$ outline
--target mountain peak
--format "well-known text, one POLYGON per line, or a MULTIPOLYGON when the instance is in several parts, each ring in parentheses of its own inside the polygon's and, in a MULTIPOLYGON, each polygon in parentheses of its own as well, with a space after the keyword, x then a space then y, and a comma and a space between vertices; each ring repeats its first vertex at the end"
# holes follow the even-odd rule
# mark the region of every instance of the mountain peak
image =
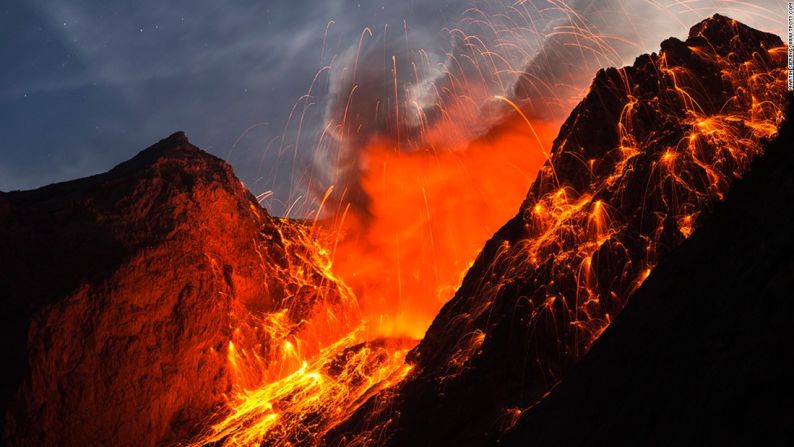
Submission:
MULTIPOLYGON (((6 424, 0 433, 1 445, 169 445, 175 440, 190 438, 223 403, 233 390, 255 387, 269 374, 282 339, 309 329, 316 307, 341 315, 351 301, 344 300, 334 280, 324 275, 317 253, 299 223, 270 217, 243 186, 226 162, 191 145, 184 134, 178 131, 107 172, 95 176, 0 196, 0 339, 5 349, 5 379, 0 386, 0 410, 6 424), (262 330, 272 326, 271 311, 284 331, 271 334, 262 330), (241 365, 253 365, 249 370, 241 371, 241 365)), ((346 333, 351 329, 341 324, 339 330, 346 333)))
POLYGON ((187 143, 188 142, 188 138, 185 132, 183 131, 176 131, 169 136, 165 139, 163 140, 169 140, 183 142, 187 143))
POLYGON ((754 51, 762 49, 768 50, 775 47, 782 47, 783 43, 779 36, 752 28, 729 17, 717 14, 708 18, 691 27, 688 36, 686 43, 691 46, 700 46, 707 44, 712 46, 716 53, 725 56, 732 52, 739 52, 732 57, 741 58, 754 51))
POLYGON ((688 38, 694 38, 708 33, 712 37, 724 37, 736 34, 738 29, 749 30, 755 33, 766 34, 762 32, 749 27, 729 17, 717 13, 712 16, 705 19, 691 27, 689 31, 688 38), (721 33, 716 36, 715 33, 721 33))
POLYGON ((223 160, 210 154, 191 144, 184 132, 178 131, 145 149, 132 158, 114 167, 110 172, 127 172, 160 164, 166 161, 188 167, 204 167, 223 171, 233 176, 231 167, 223 160))

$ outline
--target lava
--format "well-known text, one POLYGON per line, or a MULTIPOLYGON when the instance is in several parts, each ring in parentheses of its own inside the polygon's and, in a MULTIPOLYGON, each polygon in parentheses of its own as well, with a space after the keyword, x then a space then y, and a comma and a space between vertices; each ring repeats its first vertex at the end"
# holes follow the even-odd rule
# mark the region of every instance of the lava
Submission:
POLYGON ((360 342, 362 334, 355 330, 323 349, 312 364, 305 362, 294 372, 278 380, 272 381, 261 387, 241 392, 232 403, 234 410, 200 436, 199 441, 188 445, 198 446, 219 442, 225 445, 316 445, 329 428, 344 420, 362 403, 373 394, 402 380, 413 369, 403 361, 407 351, 415 345, 415 339, 378 339, 367 342, 360 342))
POLYGON ((483 244, 516 210, 530 184, 530 180, 544 162, 543 147, 550 147, 555 124, 534 123, 542 142, 537 142, 522 120, 516 118, 508 121, 497 131, 476 140, 463 149, 439 149, 433 152, 399 152, 384 144, 375 143, 366 149, 367 170, 361 182, 372 200, 371 216, 365 225, 347 230, 353 234, 339 241, 333 254, 333 270, 359 296, 363 315, 374 325, 375 335, 406 335, 419 339, 441 307, 454 293, 483 244), (462 210, 478 210, 475 217, 462 210))
MULTIPOLYGON (((538 102, 493 95, 493 90, 520 78, 521 66, 483 47, 482 41, 465 35, 467 53, 454 59, 453 67, 433 83, 431 108, 419 92, 413 98, 400 79, 405 63, 393 56, 384 71, 387 81, 375 95, 361 97, 366 78, 355 69, 367 62, 356 53, 352 84, 340 94, 340 116, 328 123, 324 144, 338 144, 341 163, 333 186, 325 189, 309 224, 284 220, 284 226, 314 248, 285 269, 300 284, 307 265, 320 266, 320 274, 341 291, 329 303, 318 289, 318 305, 311 319, 291 320, 289 307, 238 327, 229 348, 229 361, 241 378, 225 412, 193 444, 316 445, 341 422, 363 417, 369 422, 359 434, 331 440, 357 445, 386 444, 394 422, 395 400, 406 379, 452 383, 472 370, 472 362, 494 346, 489 327, 490 316, 505 312, 517 315, 530 343, 544 344, 529 361, 543 372, 536 379, 542 389, 559 379, 563 366, 581 357, 656 265, 662 253, 692 234, 700 216, 715 204, 761 151, 761 143, 774 136, 783 116, 783 47, 767 48, 761 53, 731 52, 710 41, 707 27, 686 48, 667 41, 660 54, 641 58, 657 74, 659 91, 648 96, 633 76, 653 76, 626 68, 599 73, 593 88, 606 89, 619 100, 606 99, 616 112, 615 129, 588 129, 594 134, 615 133, 614 145, 585 148, 587 135, 570 134, 590 112, 579 105, 551 145, 561 120, 555 112, 544 118, 537 115, 538 102), (482 97, 490 97, 490 110, 503 121, 487 133, 479 135, 482 97), (507 220, 519 227, 520 237, 491 240, 475 262, 483 243, 507 220), (535 278, 520 297, 500 303, 516 278, 535 278), (719 67, 714 86, 702 85, 695 69, 704 64, 719 67), (457 295, 442 311, 419 346, 407 354, 454 291, 457 295), (279 350, 277 360, 258 354, 254 347, 279 350), (719 85, 731 85, 732 95, 724 97, 719 85), (475 272, 462 279, 474 262, 475 272), (518 216, 510 221, 522 201, 518 216)), ((519 393, 506 411, 511 421, 538 396, 519 393)), ((608 58, 610 49, 601 42, 591 51, 608 58)), ((551 102, 564 111, 567 103, 551 95, 551 102)), ((415 77, 428 66, 411 62, 415 77)), ((583 28, 576 28, 575 37, 593 36, 583 28)))

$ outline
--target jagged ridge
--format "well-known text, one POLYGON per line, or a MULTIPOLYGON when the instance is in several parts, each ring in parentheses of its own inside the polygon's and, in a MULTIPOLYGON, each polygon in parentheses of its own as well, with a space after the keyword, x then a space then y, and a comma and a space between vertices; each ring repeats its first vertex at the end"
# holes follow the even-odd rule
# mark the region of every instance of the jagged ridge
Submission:
POLYGON ((723 206, 719 206, 698 231, 656 267, 613 324, 603 334, 572 372, 543 400, 523 416, 503 441, 505 446, 550 445, 787 445, 794 441, 794 427, 790 424, 793 408, 786 398, 794 393, 786 358, 793 357, 789 326, 794 304, 790 297, 794 284, 794 239, 789 228, 794 228, 794 210, 785 204, 794 203, 794 152, 794 128, 789 115, 778 136, 751 168, 747 177, 732 189, 723 206))

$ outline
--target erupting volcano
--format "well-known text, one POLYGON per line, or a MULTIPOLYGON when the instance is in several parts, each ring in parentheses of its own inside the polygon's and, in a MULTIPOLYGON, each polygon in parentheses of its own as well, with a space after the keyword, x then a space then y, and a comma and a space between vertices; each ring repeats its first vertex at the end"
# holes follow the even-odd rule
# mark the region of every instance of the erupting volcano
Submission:
POLYGON ((779 393, 792 388, 778 361, 793 353, 784 341, 793 283, 789 167, 793 167, 785 46, 781 38, 716 14, 692 26, 686 39, 667 38, 656 53, 640 55, 630 67, 600 69, 585 92, 577 92, 578 71, 559 78, 556 90, 538 79, 541 62, 573 60, 575 33, 562 32, 525 67, 511 67, 507 51, 526 52, 515 43, 499 54, 466 35, 456 60, 464 61, 431 83, 432 107, 410 95, 397 73, 412 69, 418 85, 425 65, 394 57, 384 66, 392 76, 384 81, 356 68, 372 63, 360 38, 353 69, 341 76, 319 147, 331 140, 338 152, 318 155, 307 190, 316 194, 316 207, 300 219, 271 216, 223 161, 193 146, 182 132, 174 134, 105 173, 32 190, 0 193, 0 290, 2 294, 2 337, 10 375, 3 381, 4 443, 11 445, 329 446, 556 445, 633 442, 655 444, 793 438, 784 421, 794 415, 779 393), (744 400, 767 416, 724 416, 744 400), (505 71, 515 83, 503 94, 505 71), (685 420, 682 414, 708 421, 708 426, 685 420))

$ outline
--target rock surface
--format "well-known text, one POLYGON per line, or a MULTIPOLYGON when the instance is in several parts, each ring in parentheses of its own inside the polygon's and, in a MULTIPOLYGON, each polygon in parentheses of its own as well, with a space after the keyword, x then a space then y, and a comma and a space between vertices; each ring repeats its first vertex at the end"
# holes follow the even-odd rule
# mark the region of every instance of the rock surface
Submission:
POLYGON ((725 194, 733 181, 744 173, 753 158, 763 153, 763 140, 774 136, 783 117, 785 91, 784 48, 779 37, 751 29, 726 17, 716 15, 692 27, 686 42, 671 38, 662 43, 660 53, 638 57, 633 66, 599 71, 588 93, 562 127, 552 149, 549 162, 540 173, 519 211, 486 245, 454 297, 443 307, 417 348, 407 356, 416 368, 403 383, 376 396, 326 438, 330 445, 373 442, 378 445, 490 445, 571 369, 661 259, 681 243, 725 194))
POLYGON ((238 180, 225 162, 192 146, 182 133, 177 133, 103 174, 28 191, 0 193, 0 286, 4 364, 9 377, 3 381, 4 445, 97 445, 140 446, 166 444, 193 434, 243 380, 255 383, 263 378, 246 375, 234 361, 247 360, 238 352, 229 352, 233 345, 244 345, 263 371, 273 356, 268 334, 255 333, 257 320, 282 309, 285 331, 300 331, 299 322, 307 319, 319 296, 332 302, 340 298, 336 286, 315 265, 302 265, 312 249, 303 242, 301 226, 270 217, 238 180), (299 279, 291 273, 300 262, 303 268, 299 279))
POLYGON ((507 446, 550 445, 792 445, 794 441, 794 405, 789 397, 794 395, 790 366, 794 348, 790 342, 790 320, 794 307, 791 297, 794 284, 794 209, 788 205, 794 203, 794 126, 790 119, 782 126, 779 137, 766 149, 766 154, 753 165, 747 177, 733 188, 726 200, 693 236, 657 266, 623 311, 568 376, 537 405, 526 413, 502 442, 507 446))

